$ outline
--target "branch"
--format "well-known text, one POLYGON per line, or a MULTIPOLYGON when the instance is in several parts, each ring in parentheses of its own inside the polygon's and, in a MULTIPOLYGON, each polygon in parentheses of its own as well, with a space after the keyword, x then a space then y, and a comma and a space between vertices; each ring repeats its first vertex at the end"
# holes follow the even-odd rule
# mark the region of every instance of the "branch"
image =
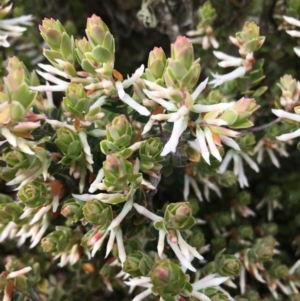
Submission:
POLYGON ((251 128, 243 130, 240 131, 241 134, 252 132, 256 132, 261 131, 268 128, 273 125, 280 122, 281 120, 281 119, 279 116, 278 118, 272 121, 271 122, 264 125, 251 128))

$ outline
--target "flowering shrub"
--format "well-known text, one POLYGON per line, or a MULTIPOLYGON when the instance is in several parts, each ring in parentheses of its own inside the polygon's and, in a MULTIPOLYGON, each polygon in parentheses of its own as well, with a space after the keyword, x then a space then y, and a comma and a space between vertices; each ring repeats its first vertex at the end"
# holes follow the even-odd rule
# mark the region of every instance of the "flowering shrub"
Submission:
MULTIPOLYGON (((273 84, 273 75, 266 73, 274 62, 263 49, 269 49, 268 35, 263 35, 257 22, 246 19, 237 33, 229 32, 230 49, 215 26, 219 14, 211 1, 203 3, 197 11, 198 25, 186 31, 186 36, 173 32, 170 37, 176 35, 170 46, 170 55, 159 46, 150 51, 146 66, 142 65, 127 77, 117 70, 118 57, 114 37, 106 23, 95 14, 87 19, 85 37, 79 39, 70 34, 60 21, 45 17, 38 29, 46 45, 42 52, 46 60, 31 72, 17 56, 7 57, 6 72, 1 80, 0 103, 0 183, 3 190, 0 195, 0 240, 4 251, 1 255, 0 293, 3 300, 78 300, 88 296, 91 300, 103 300, 108 297, 125 300, 195 301, 244 300, 300 300, 300 294, 299 225, 299 175, 294 170, 298 162, 295 141, 300 135, 299 83, 293 75, 281 73, 273 84), (211 53, 212 65, 197 56, 198 43, 203 53, 211 53), (220 67, 234 70, 220 75, 220 67)), ((300 6, 293 0, 287 5, 276 4, 278 29, 295 38, 289 40, 290 45, 295 45, 300 34, 300 22, 292 16, 300 16, 300 6)), ((7 38, 19 36, 31 24, 32 16, 0 20, 0 42, 3 47, 11 46, 7 38)), ((155 1, 144 1, 136 17, 147 27, 160 27, 155 1)), ((0 17, 4 18, 13 6, 3 0, 0 17)), ((297 59, 289 47, 286 56, 297 59)), ((176 3, 163 7, 172 11, 176 3)), ((300 49, 295 46, 294 52, 300 56, 300 49)), ((277 38, 275 47, 283 47, 277 38)))

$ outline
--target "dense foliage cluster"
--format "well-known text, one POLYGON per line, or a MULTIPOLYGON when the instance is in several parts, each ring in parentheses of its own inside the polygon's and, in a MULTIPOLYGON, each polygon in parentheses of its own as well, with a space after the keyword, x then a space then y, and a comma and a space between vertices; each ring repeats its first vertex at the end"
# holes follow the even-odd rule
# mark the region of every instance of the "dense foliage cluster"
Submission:
POLYGON ((103 300, 210 301, 300 300, 300 177, 299 173, 300 101, 300 49, 297 44, 300 33, 300 0, 231 0, 225 1, 159 0, 99 1, 98 8, 78 0, 66 2, 63 7, 52 1, 0 0, 0 45, 3 49, 0 90, 0 296, 3 300, 34 301, 103 300), (36 22, 40 23, 38 38, 36 22))

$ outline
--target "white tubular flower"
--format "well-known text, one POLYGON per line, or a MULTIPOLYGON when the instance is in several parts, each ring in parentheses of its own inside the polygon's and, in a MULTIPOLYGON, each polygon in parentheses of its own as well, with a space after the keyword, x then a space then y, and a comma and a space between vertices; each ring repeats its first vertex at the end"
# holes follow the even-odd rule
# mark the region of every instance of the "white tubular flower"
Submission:
POLYGON ((96 178, 92 184, 90 186, 89 191, 90 193, 94 193, 98 188, 97 189, 97 184, 101 183, 104 177, 104 172, 103 168, 101 168, 98 173, 96 178))
POLYGON ((164 147, 163 152, 162 150, 161 156, 165 156, 171 152, 175 153, 176 152, 176 148, 179 142, 180 137, 185 130, 186 130, 188 123, 188 118, 184 116, 174 122, 174 124, 171 136, 169 140, 164 147))
MULTIPOLYGON (((30 15, 25 15, 20 17, 2 20, 0 20, 0 46, 7 47, 11 46, 10 45, 10 44, 7 40, 7 38, 21 36, 27 28, 23 26, 30 26, 33 24, 32 21, 33 17, 30 15)), ((2 14, 6 15, 10 12, 12 8, 12 4, 11 4, 6 7, 2 9, 1 10, 2 14)))
POLYGON ((30 155, 35 155, 35 154, 29 147, 26 143, 26 140, 16 136, 8 129, 4 127, 0 130, 0 133, 6 138, 8 143, 13 146, 15 147, 19 147, 21 151, 30 155))
POLYGON ((139 286, 147 288, 147 289, 135 297, 132 301, 141 301, 152 293, 151 287, 152 289, 153 285, 151 282, 151 281, 150 277, 135 277, 137 278, 133 278, 128 281, 124 281, 125 284, 129 286, 130 286, 129 293, 130 293, 134 290, 136 286, 139 286))
POLYGON ((144 65, 143 65, 139 68, 138 68, 132 76, 122 82, 117 81, 115 84, 118 94, 119 98, 125 103, 129 106, 131 107, 139 113, 144 116, 146 116, 150 115, 150 113, 147 108, 143 106, 138 103, 126 93, 125 93, 124 89, 125 89, 134 84, 142 75, 144 71, 144 65))
POLYGON ((150 130, 154 124, 154 120, 166 120, 170 122, 174 122, 174 124, 171 136, 169 140, 162 151, 161 156, 165 156, 171 152, 175 153, 180 137, 187 127, 188 123, 188 118, 190 111, 195 111, 198 109, 194 109, 194 101, 205 88, 207 84, 208 79, 204 80, 206 81, 201 82, 195 90, 190 96, 191 103, 183 101, 179 103, 173 102, 172 98, 170 95, 171 90, 163 87, 155 83, 145 80, 144 79, 144 83, 154 91, 149 91, 144 88, 144 94, 152 100, 163 106, 167 110, 172 112, 168 114, 159 114, 151 116, 143 131, 143 135, 150 130), (164 100, 168 99, 169 101, 164 100))
MULTIPOLYGON (((300 122, 300 115, 292 113, 289 113, 283 110, 273 109, 272 108, 272 112, 277 116, 281 118, 288 119, 295 121, 300 122)), ((300 127, 299 129, 293 132, 288 134, 284 134, 280 136, 278 136, 275 138, 281 141, 287 141, 295 138, 300 136, 300 127)))
POLYGON ((233 165, 234 163, 233 171, 236 176, 238 176, 238 180, 241 187, 241 188, 250 186, 244 172, 243 162, 243 158, 248 164, 251 168, 257 172, 259 172, 259 168, 258 166, 250 156, 240 151, 230 150, 226 153, 226 154, 223 161, 219 167, 219 173, 224 173, 228 166, 231 160, 233 159, 233 165))
POLYGON ((266 138, 262 138, 255 147, 253 153, 253 154, 257 154, 257 161, 258 163, 262 163, 265 150, 268 154, 270 159, 274 166, 275 166, 280 169, 280 164, 276 156, 275 151, 280 155, 286 157, 290 156, 287 152, 283 143, 270 140, 267 140, 266 138))
POLYGON ((47 81, 46 85, 34 86, 30 86, 29 88, 34 91, 45 92, 53 92, 62 91, 62 92, 66 90, 69 84, 69 81, 65 81, 58 78, 54 75, 58 75, 67 79, 71 78, 64 72, 50 65, 40 64, 39 63, 39 67, 45 70, 47 72, 39 71, 41 70, 36 70, 37 73, 41 76, 47 81), (54 83, 56 85, 50 86, 48 82, 54 83))
POLYGON ((85 153, 85 158, 87 162, 86 166, 92 173, 93 171, 93 169, 92 164, 94 163, 93 158, 92 156, 90 147, 87 141, 87 134, 82 131, 79 132, 79 137, 83 147, 84 155, 85 153))
MULTIPOLYGON (((196 181, 192 178, 186 174, 184 176, 184 189, 183 193, 184 199, 186 202, 188 199, 189 194, 190 190, 190 184, 193 188, 194 192, 197 197, 199 201, 203 201, 203 198, 200 190, 196 181)), ((190 145, 192 146, 191 143, 190 145)))
POLYGON ((212 75, 214 78, 215 79, 209 82, 209 83, 215 85, 212 87, 216 87, 221 85, 226 82, 231 81, 240 77, 244 76, 246 73, 246 68, 241 66, 242 67, 239 67, 233 71, 229 73, 223 75, 213 74, 212 75))

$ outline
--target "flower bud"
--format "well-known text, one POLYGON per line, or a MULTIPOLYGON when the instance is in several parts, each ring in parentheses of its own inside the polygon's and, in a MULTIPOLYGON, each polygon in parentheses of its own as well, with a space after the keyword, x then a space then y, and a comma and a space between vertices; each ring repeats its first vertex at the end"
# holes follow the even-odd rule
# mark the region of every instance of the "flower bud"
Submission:
POLYGON ((248 192, 244 191, 243 191, 237 194, 237 201, 239 205, 246 206, 250 204, 251 200, 251 196, 248 192))
POLYGON ((275 262, 271 267, 269 271, 272 278, 276 279, 280 279, 288 275, 289 271, 288 267, 286 265, 282 264, 278 263, 280 262, 275 262))
POLYGON ((4 152, 3 157, 4 160, 9 167, 20 169, 24 168, 28 168, 30 165, 30 163, 27 156, 24 153, 17 150, 10 150, 12 151, 4 152))
MULTIPOLYGON (((73 161, 80 161, 84 156, 82 148, 82 145, 79 137, 78 134, 67 128, 61 128, 57 130, 57 138, 55 142, 64 155, 66 156, 68 160, 73 161)), ((69 161, 65 160, 62 162, 66 163, 69 161)))
POLYGON ((164 52, 162 48, 159 48, 155 47, 149 54, 148 63, 148 67, 145 71, 145 78, 150 81, 155 82, 161 85, 163 85, 163 75, 165 70, 166 64, 166 57, 164 52))
POLYGON ((116 155, 109 155, 108 157, 107 155, 107 159, 103 164, 103 168, 105 177, 104 181, 103 181, 106 187, 108 187, 110 191, 121 191, 128 187, 128 180, 133 173, 133 168, 130 162, 116 155))
POLYGON ((111 266, 107 264, 104 264, 100 270, 100 275, 105 278, 110 278, 114 276, 115 276, 115 274, 114 267, 111 266))
POLYGON ((241 238, 246 239, 253 239, 254 235, 254 232, 252 227, 247 225, 243 225, 243 226, 238 227, 238 234, 241 238))
POLYGON ((200 6, 197 12, 197 15, 199 19, 204 25, 208 26, 212 25, 217 16, 216 11, 212 5, 210 1, 206 1, 201 7, 200 6))
POLYGON ((260 228, 261 231, 263 236, 270 236, 268 235, 272 236, 277 234, 278 230, 278 225, 274 223, 265 223, 261 225, 260 228))
POLYGON ((8 122, 9 120, 14 121, 23 121, 25 115, 29 110, 32 106, 35 99, 37 95, 37 92, 31 91, 27 83, 31 82, 30 81, 30 75, 24 64, 15 57, 11 57, 8 61, 8 68, 7 66, 8 74, 4 79, 5 87, 5 94, 3 93, 2 97, 2 101, 7 100, 10 104, 4 109, 2 109, 0 119, 0 125, 8 122))
POLYGON ((248 299, 246 300, 253 301, 260 301, 261 299, 259 293, 257 291, 250 289, 252 290, 247 291, 245 295, 245 297, 248 299))
POLYGON ((18 292, 23 293, 29 292, 28 291, 29 286, 28 279, 25 275, 21 275, 16 277, 14 282, 15 286, 15 288, 18 292))
POLYGON ((194 225, 195 222, 192 213, 191 205, 189 203, 185 202, 181 202, 179 203, 172 203, 167 206, 164 216, 165 226, 168 228, 180 230, 186 230, 190 228, 194 225))
POLYGON ((250 52, 257 51, 262 45, 264 43, 265 37, 261 36, 260 35, 260 31, 258 26, 253 21, 249 22, 250 21, 246 22, 241 32, 236 33, 236 36, 238 43, 242 49, 248 52, 250 52))
POLYGON ((113 217, 111 206, 94 199, 95 200, 88 201, 82 208, 84 216, 88 221, 94 225, 98 225, 102 227, 101 228, 105 229, 109 226, 112 221, 113 217))
POLYGON ((25 204, 29 207, 34 208, 36 208, 40 206, 48 203, 52 201, 53 197, 51 194, 50 188, 48 188, 46 184, 36 181, 32 181, 25 185, 19 190, 18 195, 19 199, 25 204))
POLYGON ((225 237, 221 236, 218 236, 216 237, 211 240, 212 250, 215 253, 217 253, 226 248, 226 244, 227 245, 225 237))
POLYGON ((218 227, 222 228, 225 227, 229 226, 232 222, 230 213, 228 212, 219 212, 215 214, 214 219, 214 220, 218 227))
POLYGON ((24 206, 23 206, 20 204, 13 202, 9 203, 0 204, 0 223, 5 224, 6 224, 12 221, 17 223, 21 221, 19 219, 22 214, 23 214, 24 206))
POLYGON ((283 97, 288 98, 295 99, 293 98, 298 98, 298 92, 297 81, 290 75, 284 75, 284 76, 280 78, 280 82, 277 85, 281 88, 282 94, 283 97))
POLYGON ((270 199, 274 200, 279 199, 282 195, 282 189, 278 186, 272 186, 268 188, 267 195, 270 199))
POLYGON ((141 252, 137 252, 128 255, 124 263, 123 270, 127 273, 131 275, 132 277, 147 276, 149 273, 153 265, 153 261, 150 257, 145 254, 141 252))
POLYGON ((180 267, 176 264, 172 262, 168 259, 164 259, 156 262, 149 274, 153 286, 152 290, 160 295, 169 295, 174 296, 180 293, 184 288, 186 280, 185 276, 180 267))
POLYGON ((216 273, 216 267, 215 262, 212 261, 212 262, 207 263, 201 270, 201 274, 205 275, 204 276, 216 273))
POLYGON ((202 293, 209 297, 211 301, 227 301, 229 300, 227 295, 220 291, 214 288, 209 287, 211 288, 206 288, 201 290, 201 294, 202 293))
POLYGON ((253 112, 257 110, 260 106, 256 104, 255 100, 253 99, 243 97, 238 101, 236 102, 234 106, 224 112, 219 118, 227 122, 228 122, 229 127, 234 129, 237 128, 247 128, 254 125, 253 124, 252 122, 248 120, 248 116, 249 118, 253 112))
POLYGON ((106 231, 106 229, 101 229, 100 225, 96 227, 94 227, 87 232, 85 234, 82 238, 81 240, 81 244, 84 248, 88 249, 91 247, 105 235, 106 231))
POLYGON ((72 236, 72 232, 70 228, 61 226, 57 227, 56 226, 56 231, 53 232, 48 235, 42 239, 41 243, 42 249, 43 247, 44 252, 61 252, 65 249, 69 242, 72 236))
POLYGON ((165 84, 166 82, 167 87, 179 88, 180 89, 190 90, 194 87, 198 80, 200 75, 200 65, 199 60, 194 61, 194 51, 192 45, 186 37, 180 36, 176 39, 175 43, 171 44, 171 57, 168 61, 167 67, 164 74, 165 84))
POLYGON ((140 170, 146 172, 150 170, 154 171, 158 171, 162 168, 162 164, 158 164, 164 159, 159 155, 162 151, 163 147, 161 140, 158 138, 150 138, 141 144, 139 151, 140 163, 140 170))
POLYGON ((83 213, 82 208, 85 203, 82 201, 72 198, 68 200, 67 200, 62 207, 61 212, 62 215, 73 222, 74 223, 82 219, 83 217, 83 213))
POLYGON ((259 261, 263 262, 269 260, 274 254, 275 239, 273 237, 269 236, 258 240, 258 241, 251 249, 249 253, 249 256, 259 261))
POLYGON ((106 125, 106 130, 107 140, 114 144, 116 146, 120 148, 127 147, 130 145, 132 138, 133 130, 131 125, 125 116, 126 115, 121 115, 114 118, 111 124, 106 125))
POLYGON ((85 116, 88 112, 90 108, 90 100, 87 96, 84 90, 84 88, 82 84, 71 83, 67 88, 66 91, 66 97, 63 98, 63 107, 64 111, 70 113, 71 117, 78 118, 83 120, 85 116))
POLYGON ((204 246, 205 244, 205 238, 204 234, 200 231, 199 230, 195 230, 193 229, 191 234, 188 239, 189 244, 196 248, 197 250, 204 246))
POLYGON ((241 262, 233 255, 227 254, 223 254, 224 250, 223 250, 216 255, 214 262, 215 262, 216 270, 221 276, 235 276, 239 275, 241 267, 241 262))
POLYGON ((42 25, 39 26, 40 31, 43 38, 50 47, 52 49, 58 51, 60 50, 62 35, 65 31, 65 30, 61 23, 57 20, 44 18, 42 25))
POLYGON ((101 64, 106 63, 113 65, 115 48, 114 39, 108 28, 104 22, 99 17, 94 14, 92 17, 87 19, 86 33, 90 43, 93 49, 91 53, 94 60, 101 64))

